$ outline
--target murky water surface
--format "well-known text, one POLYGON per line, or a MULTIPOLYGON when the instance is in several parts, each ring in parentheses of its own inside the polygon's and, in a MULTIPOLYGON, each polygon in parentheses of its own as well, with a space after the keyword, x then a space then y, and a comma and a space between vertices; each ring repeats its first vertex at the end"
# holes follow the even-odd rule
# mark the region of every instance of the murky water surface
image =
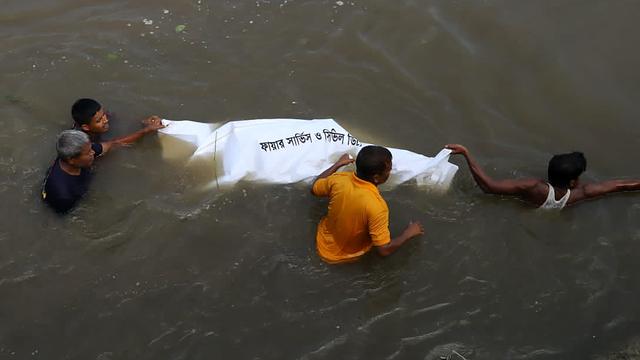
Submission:
POLYGON ((228 192, 201 191, 181 164, 162 160, 158 140, 152 137, 100 159, 90 193, 77 210, 64 219, 54 215, 37 200, 42 179, 54 156, 54 135, 71 125, 69 107, 77 97, 95 97, 114 113, 112 136, 136 130, 140 119, 149 114, 211 122, 265 117, 333 118, 365 139, 430 155, 449 142, 465 143, 494 176, 545 176, 546 162, 554 152, 584 150, 590 165, 585 180, 640 175, 638 164, 640 81, 638 40, 640 3, 633 1, 318 1, 314 0, 240 1, 159 1, 3 0, 0 9, 0 359, 441 359, 457 352, 468 359, 584 359, 617 350, 640 331, 640 223, 640 196, 624 195, 584 204, 559 214, 541 214, 516 201, 482 195, 463 166, 449 194, 436 196, 409 185, 384 193, 390 207, 392 232, 399 232, 410 219, 422 220, 428 232, 385 261, 372 254, 356 264, 329 267, 317 258, 314 247, 315 226, 327 206, 299 185, 274 186, 245 183, 228 192))

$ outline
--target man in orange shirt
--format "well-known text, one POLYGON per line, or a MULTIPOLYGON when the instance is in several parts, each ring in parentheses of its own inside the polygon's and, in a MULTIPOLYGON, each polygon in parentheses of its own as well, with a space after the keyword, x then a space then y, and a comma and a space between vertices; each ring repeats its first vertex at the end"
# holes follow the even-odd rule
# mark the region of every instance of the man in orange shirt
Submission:
POLYGON ((359 152, 356 161, 356 172, 336 172, 340 167, 352 163, 353 159, 346 153, 336 163, 318 176, 312 185, 312 193, 317 196, 329 198, 328 214, 322 218, 318 226, 316 239, 317 251, 323 260, 330 263, 337 263, 354 261, 375 246, 380 255, 387 256, 391 254, 409 239, 424 233, 422 225, 417 222, 410 223, 400 236, 391 239, 389 228, 389 210, 377 187, 388 179, 392 166, 392 156, 388 149, 378 146, 365 146, 359 152))

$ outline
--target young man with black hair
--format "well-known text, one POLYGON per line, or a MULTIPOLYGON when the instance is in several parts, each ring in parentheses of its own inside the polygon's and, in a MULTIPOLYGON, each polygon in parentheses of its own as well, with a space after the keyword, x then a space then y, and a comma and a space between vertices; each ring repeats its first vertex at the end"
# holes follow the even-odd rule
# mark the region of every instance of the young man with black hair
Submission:
POLYGON ((517 179, 495 180, 488 176, 472 157, 466 147, 458 144, 450 144, 445 147, 451 149, 453 154, 460 154, 464 156, 468 164, 473 177, 478 185, 485 193, 516 196, 542 209, 560 209, 580 201, 597 197, 610 193, 640 190, 640 179, 618 180, 610 180, 597 183, 582 184, 578 181, 580 176, 586 169, 586 159, 581 152, 575 152, 564 154, 554 155, 548 163, 548 181, 540 179, 517 179))
POLYGON ((424 233, 422 225, 417 222, 410 223, 400 236, 391 239, 389 228, 389 210, 377 187, 387 181, 392 167, 392 156, 388 149, 378 146, 365 146, 359 152, 356 161, 356 172, 335 172, 341 167, 354 162, 348 154, 343 155, 336 163, 318 176, 312 186, 312 194, 321 197, 329 197, 328 213, 318 224, 316 239, 317 251, 323 260, 329 263, 337 263, 354 261, 375 246, 380 255, 387 256, 394 252, 409 239, 424 233))
POLYGON ((154 115, 143 120, 144 128, 128 135, 107 141, 101 140, 101 135, 105 133, 109 130, 109 117, 105 109, 95 99, 83 98, 78 100, 72 105, 71 112, 74 122, 74 128, 82 131, 88 134, 92 142, 102 146, 102 154, 106 153, 114 146, 123 145, 127 145, 135 142, 147 134, 155 132, 159 129, 164 128, 159 117, 154 115))

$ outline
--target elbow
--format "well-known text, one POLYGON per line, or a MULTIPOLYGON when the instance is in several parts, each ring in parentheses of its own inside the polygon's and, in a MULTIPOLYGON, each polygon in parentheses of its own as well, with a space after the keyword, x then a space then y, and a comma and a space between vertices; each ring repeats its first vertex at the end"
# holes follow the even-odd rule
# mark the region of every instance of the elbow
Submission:
POLYGON ((496 183, 486 183, 481 186, 482 189, 484 193, 488 194, 499 195, 504 195, 509 193, 505 190, 505 188, 496 183))
POLYGON ((494 188, 493 184, 483 178, 475 176, 474 175, 474 179, 478 187, 485 193, 489 194, 493 194, 494 192, 494 188))

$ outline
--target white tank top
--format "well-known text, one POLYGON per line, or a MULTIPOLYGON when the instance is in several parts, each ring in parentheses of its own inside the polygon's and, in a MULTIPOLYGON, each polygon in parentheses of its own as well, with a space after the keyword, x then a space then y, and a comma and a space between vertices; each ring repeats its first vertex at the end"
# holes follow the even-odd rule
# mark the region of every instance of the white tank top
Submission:
POLYGON ((547 183, 549 189, 547 197, 545 201, 539 208, 542 209, 561 209, 565 207, 568 200, 570 196, 570 189, 568 189, 565 195, 559 200, 555 201, 555 191, 552 185, 547 183))

